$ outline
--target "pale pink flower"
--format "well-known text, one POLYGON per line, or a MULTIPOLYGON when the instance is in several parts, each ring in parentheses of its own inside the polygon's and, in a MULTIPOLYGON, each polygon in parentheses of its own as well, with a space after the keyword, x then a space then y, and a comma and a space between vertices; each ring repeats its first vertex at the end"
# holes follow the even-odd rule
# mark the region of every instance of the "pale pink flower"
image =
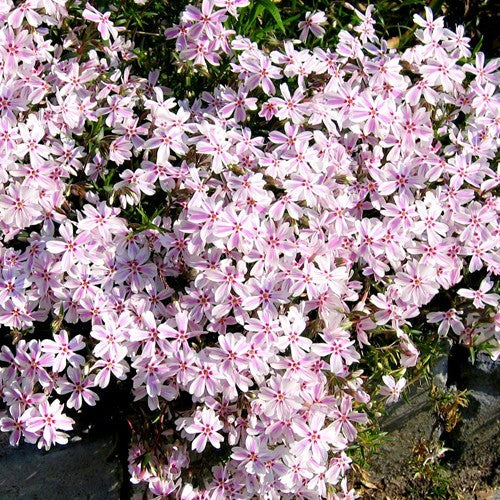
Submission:
POLYGON ((320 343, 312 344, 310 351, 322 357, 330 355, 330 367, 333 374, 342 374, 346 365, 348 366, 360 359, 360 356, 354 347, 355 341, 350 339, 346 331, 337 329, 332 332, 326 332, 321 336, 325 339, 326 343, 320 343))
POLYGON ((0 431, 5 432, 10 432, 9 443, 12 446, 18 446, 22 436, 26 442, 33 444, 37 441, 38 437, 35 432, 27 431, 27 424, 33 412, 33 408, 24 411, 22 406, 18 403, 13 403, 9 408, 10 417, 6 416, 0 418, 0 431))
POLYGON ((7 19, 9 25, 15 28, 20 28, 25 19, 29 25, 33 27, 36 27, 40 25, 42 21, 42 17, 36 9, 39 7, 38 0, 25 0, 15 9, 10 13, 7 19))
POLYGON ((223 378, 220 372, 218 365, 207 360, 197 358, 192 379, 189 385, 189 392, 197 397, 201 397, 207 394, 213 396, 216 394, 220 387, 219 379, 223 378))
POLYGON ((401 361, 401 365, 407 368, 410 368, 416 366, 418 359, 420 354, 418 350, 406 334, 402 334, 399 349, 400 347, 401 361))
POLYGON ((38 197, 37 190, 20 184, 16 182, 8 184, 7 190, 4 194, 0 194, 0 220, 6 224, 11 224, 20 229, 28 226, 41 220, 41 209, 39 205, 36 201, 38 197))
POLYGON ((237 93, 230 88, 225 89, 220 96, 228 103, 221 107, 219 112, 222 117, 227 118, 234 114, 235 120, 243 122, 246 118, 246 110, 253 110, 257 109, 257 98, 248 97, 248 91, 243 87, 239 85, 237 93))
POLYGON ((213 39, 216 35, 220 26, 227 18, 226 12, 224 9, 218 10, 213 9, 215 4, 214 0, 202 0, 201 10, 193 5, 188 5, 182 15, 182 21, 185 23, 189 23, 189 27, 187 31, 188 36, 194 39, 198 39, 203 32, 209 39, 213 39))
POLYGON ((460 311, 456 311, 453 307, 445 312, 432 312, 427 314, 427 319, 428 323, 439 323, 438 332, 439 335, 443 336, 447 335, 450 328, 452 329, 455 334, 460 335, 464 328, 463 324, 459 317, 460 311))
POLYGON ((265 462, 271 457, 271 452, 262 439, 250 435, 246 437, 245 443, 245 447, 234 447, 231 457, 234 460, 238 462, 240 467, 244 467, 247 473, 252 474, 266 474, 265 462))
POLYGON ((3 65, 3 69, 6 74, 6 76, 13 75, 17 72, 19 62, 22 61, 27 64, 33 60, 34 55, 32 37, 27 30, 18 30, 14 31, 11 26, 8 26, 0 32, 0 52, 2 55, 3 65))
POLYGON ((352 403, 353 399, 349 396, 345 396, 341 401, 337 409, 333 411, 330 417, 332 421, 333 428, 339 433, 342 432, 346 439, 351 442, 355 440, 357 435, 357 430, 353 423, 362 424, 366 423, 368 421, 366 414, 354 411, 352 411, 352 403))
POLYGON ((101 370, 97 374, 94 380, 95 385, 104 388, 108 386, 111 378, 111 373, 120 380, 124 380, 129 369, 128 365, 124 358, 126 354, 126 350, 122 351, 119 350, 118 354, 115 356, 110 355, 109 353, 102 357, 104 359, 99 359, 91 368, 91 370, 98 368, 101 370))
POLYGON ((298 27, 300 31, 300 35, 299 37, 301 41, 305 42, 308 36, 309 32, 313 34, 317 38, 322 38, 326 30, 321 26, 327 24, 327 19, 325 13, 322 11, 316 11, 314 12, 307 12, 304 21, 299 22, 298 27))
POLYGON ((307 422, 299 418, 293 420, 292 428, 298 439, 291 447, 291 450, 295 455, 315 460, 317 464, 325 461, 329 451, 334 447, 338 449, 344 449, 347 445, 347 441, 339 435, 338 431, 331 425, 327 427, 324 426, 326 415, 323 413, 314 413, 307 422))
POLYGON ((68 441, 68 435, 64 431, 73 429, 74 420, 68 417, 62 413, 63 406, 58 400, 54 400, 52 403, 44 402, 37 407, 35 412, 27 421, 26 426, 27 432, 38 433, 42 434, 37 446, 40 448, 44 447, 47 451, 53 444, 66 444, 68 441))
POLYGON ((400 395, 406 384, 406 380, 403 376, 396 382, 394 378, 390 375, 386 375, 382 377, 382 378, 385 385, 381 387, 379 393, 387 398, 386 400, 388 404, 395 402, 399 399, 400 395))
POLYGON ((240 63, 242 67, 246 71, 245 86, 250 90, 252 90, 258 86, 262 86, 263 91, 268 95, 273 95, 275 92, 275 87, 272 80, 282 78, 281 71, 278 67, 272 65, 271 60, 266 56, 260 53, 256 55, 248 54, 246 57, 240 56, 240 63))
POLYGON ((94 376, 84 376, 81 368, 70 366, 67 371, 68 380, 61 382, 58 389, 58 393, 63 394, 71 393, 66 405, 69 408, 74 408, 75 410, 79 410, 84 402, 90 406, 95 406, 96 402, 100 399, 96 393, 89 388, 94 386, 94 376))
POLYGON ((70 269, 74 262, 88 263, 88 253, 84 245, 90 240, 90 235, 87 233, 82 233, 76 236, 73 235, 74 232, 73 225, 70 221, 67 221, 59 226, 59 232, 63 239, 54 239, 46 242, 46 247, 49 252, 55 254, 62 254, 61 259, 61 263, 62 269, 66 271, 70 269))
POLYGON ((298 386, 296 382, 287 379, 283 377, 272 377, 268 382, 266 387, 260 389, 259 394, 259 402, 261 403, 262 411, 267 417, 284 420, 294 415, 302 406, 301 398, 297 396, 298 386))
POLYGON ((495 293, 485 293, 491 290, 494 284, 488 275, 481 283, 478 290, 465 289, 463 288, 458 290, 458 295, 473 300, 474 306, 481 309, 485 307, 485 304, 490 305, 496 307, 499 299, 499 295, 495 293))
POLYGON ((193 423, 185 428, 185 431, 191 434, 199 434, 192 442, 192 449, 200 453, 205 449, 207 442, 209 442, 214 447, 218 449, 224 440, 223 436, 217 432, 223 428, 223 425, 217 417, 213 409, 204 408, 195 415, 193 423))
POLYGON ((83 18, 91 21, 97 23, 97 28, 102 37, 103 40, 109 40, 110 36, 115 39, 118 37, 118 31, 110 20, 111 13, 107 12, 103 14, 96 9, 87 2, 86 6, 82 14, 83 18))
POLYGON ((412 303, 418 306, 425 304, 438 292, 438 286, 435 280, 435 272, 433 268, 420 262, 412 260, 405 265, 404 270, 397 273, 394 282, 400 294, 401 299, 408 303, 412 303))
POLYGON ((47 339, 42 341, 42 351, 53 354, 55 356, 53 361, 52 368, 55 372, 62 372, 65 368, 68 361, 73 367, 84 364, 85 360, 83 356, 75 353, 75 351, 81 350, 85 347, 85 343, 83 341, 83 336, 78 335, 69 340, 67 330, 62 330, 57 334, 53 334, 54 340, 47 339))

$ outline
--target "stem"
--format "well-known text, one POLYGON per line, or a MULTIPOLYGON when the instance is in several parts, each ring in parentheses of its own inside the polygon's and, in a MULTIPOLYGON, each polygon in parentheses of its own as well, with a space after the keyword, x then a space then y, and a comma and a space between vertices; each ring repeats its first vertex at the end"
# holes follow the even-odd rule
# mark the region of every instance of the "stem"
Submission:
POLYGON ((135 34, 152 36, 159 37, 163 37, 163 35, 158 33, 147 32, 141 31, 134 31, 128 30, 125 32, 135 34))

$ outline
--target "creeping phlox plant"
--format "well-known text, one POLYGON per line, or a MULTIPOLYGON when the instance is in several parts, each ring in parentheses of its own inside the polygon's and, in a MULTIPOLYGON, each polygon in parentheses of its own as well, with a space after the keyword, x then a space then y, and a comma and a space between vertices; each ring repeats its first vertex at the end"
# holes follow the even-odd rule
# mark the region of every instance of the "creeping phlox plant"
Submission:
POLYGON ((46 449, 65 442, 83 405, 95 405, 111 381, 129 385, 137 405, 144 405, 161 428, 153 441, 134 436, 129 459, 132 482, 148 482, 152 494, 186 498, 355 498, 344 477, 350 466, 349 452, 376 401, 395 402, 406 384, 407 371, 421 363, 414 331, 432 331, 466 346, 498 354, 498 296, 493 289, 499 269, 498 173, 494 170, 500 133, 497 61, 487 62, 481 52, 472 55, 462 29, 451 30, 427 8, 424 18, 416 14, 415 44, 402 51, 376 36, 371 6, 358 15, 360 22, 350 31, 340 31, 336 47, 318 44, 328 18, 321 12, 311 12, 299 23, 298 40, 284 40, 269 48, 235 33, 233 21, 248 0, 208 0, 185 7, 178 24, 164 32, 174 42, 180 62, 199 74, 226 63, 228 78, 192 99, 177 99, 158 83, 159 74, 137 75, 132 71, 133 47, 111 13, 66 0, 0 1, 0 320, 3 344, 0 353, 0 395, 7 408, 0 422, 14 446, 22 440, 46 449), (398 353, 388 371, 374 379, 362 363, 375 343, 398 353))

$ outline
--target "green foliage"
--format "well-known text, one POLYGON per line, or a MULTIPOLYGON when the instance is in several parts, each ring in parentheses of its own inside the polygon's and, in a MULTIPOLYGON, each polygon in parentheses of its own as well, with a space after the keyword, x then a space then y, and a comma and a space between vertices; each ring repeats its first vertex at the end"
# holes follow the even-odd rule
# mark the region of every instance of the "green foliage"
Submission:
POLYGON ((372 413, 373 417, 365 428, 358 432, 356 440, 349 448, 349 455, 358 468, 359 471, 363 471, 363 475, 367 475, 366 469, 368 468, 372 460, 376 457, 377 451, 382 443, 388 439, 387 432, 381 431, 378 425, 376 415, 372 412, 368 411, 368 413, 372 413))
POLYGON ((253 40, 258 41, 264 33, 271 31, 279 30, 284 34, 286 34, 285 26, 281 17, 281 13, 276 4, 273 0, 256 0, 251 2, 249 6, 242 10, 239 17, 239 21, 235 26, 238 33, 248 36, 253 40))
POLYGON ((410 461, 410 472, 412 473, 414 481, 409 487, 409 492, 419 498, 457 498, 452 496, 451 483, 451 472, 447 466, 441 461, 445 454, 449 449, 444 447, 442 442, 438 440, 429 440, 421 439, 414 448, 412 457, 410 461))
POLYGON ((436 386, 432 386, 430 394, 435 406, 435 411, 439 421, 447 433, 451 432, 462 420, 461 408, 465 408, 468 406, 467 391, 459 391, 453 387, 442 389, 436 386))

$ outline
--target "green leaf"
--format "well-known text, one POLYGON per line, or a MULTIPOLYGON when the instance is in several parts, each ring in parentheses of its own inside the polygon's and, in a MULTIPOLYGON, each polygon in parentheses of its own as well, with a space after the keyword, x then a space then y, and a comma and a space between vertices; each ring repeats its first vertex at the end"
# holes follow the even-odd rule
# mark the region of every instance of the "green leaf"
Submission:
POLYGON ((469 350, 470 354, 471 362, 474 366, 475 363, 475 351, 473 347, 470 347, 469 350))
POLYGON ((146 225, 150 223, 150 221, 147 215, 141 205, 140 204, 135 207, 141 216, 141 220, 143 225, 146 225))
POLYGON ((145 467, 150 463, 151 459, 151 454, 152 453, 148 452, 143 456, 142 462, 142 466, 145 467))
POLYGON ((101 142, 104 137, 104 127, 101 127, 98 132, 96 138, 95 138, 97 142, 101 142))
POLYGON ((244 27, 244 31, 247 32, 254 24, 256 20, 262 13, 264 9, 264 8, 261 4, 257 3, 256 4, 255 3, 250 11, 248 20, 245 25, 244 27))
POLYGON ((302 12, 299 13, 293 16, 287 18, 284 22, 285 25, 295 25, 295 24, 298 20, 302 18, 303 14, 302 12))
POLYGON ((284 34, 286 34, 285 25, 284 27, 283 21, 281 17, 280 12, 275 3, 271 0, 259 0, 259 3, 264 6, 264 7, 272 16, 275 20, 277 25, 284 34))
POLYGON ((115 171, 113 170, 111 170, 104 178, 104 187, 106 190, 106 187, 111 185, 111 181, 114 175, 115 171))

